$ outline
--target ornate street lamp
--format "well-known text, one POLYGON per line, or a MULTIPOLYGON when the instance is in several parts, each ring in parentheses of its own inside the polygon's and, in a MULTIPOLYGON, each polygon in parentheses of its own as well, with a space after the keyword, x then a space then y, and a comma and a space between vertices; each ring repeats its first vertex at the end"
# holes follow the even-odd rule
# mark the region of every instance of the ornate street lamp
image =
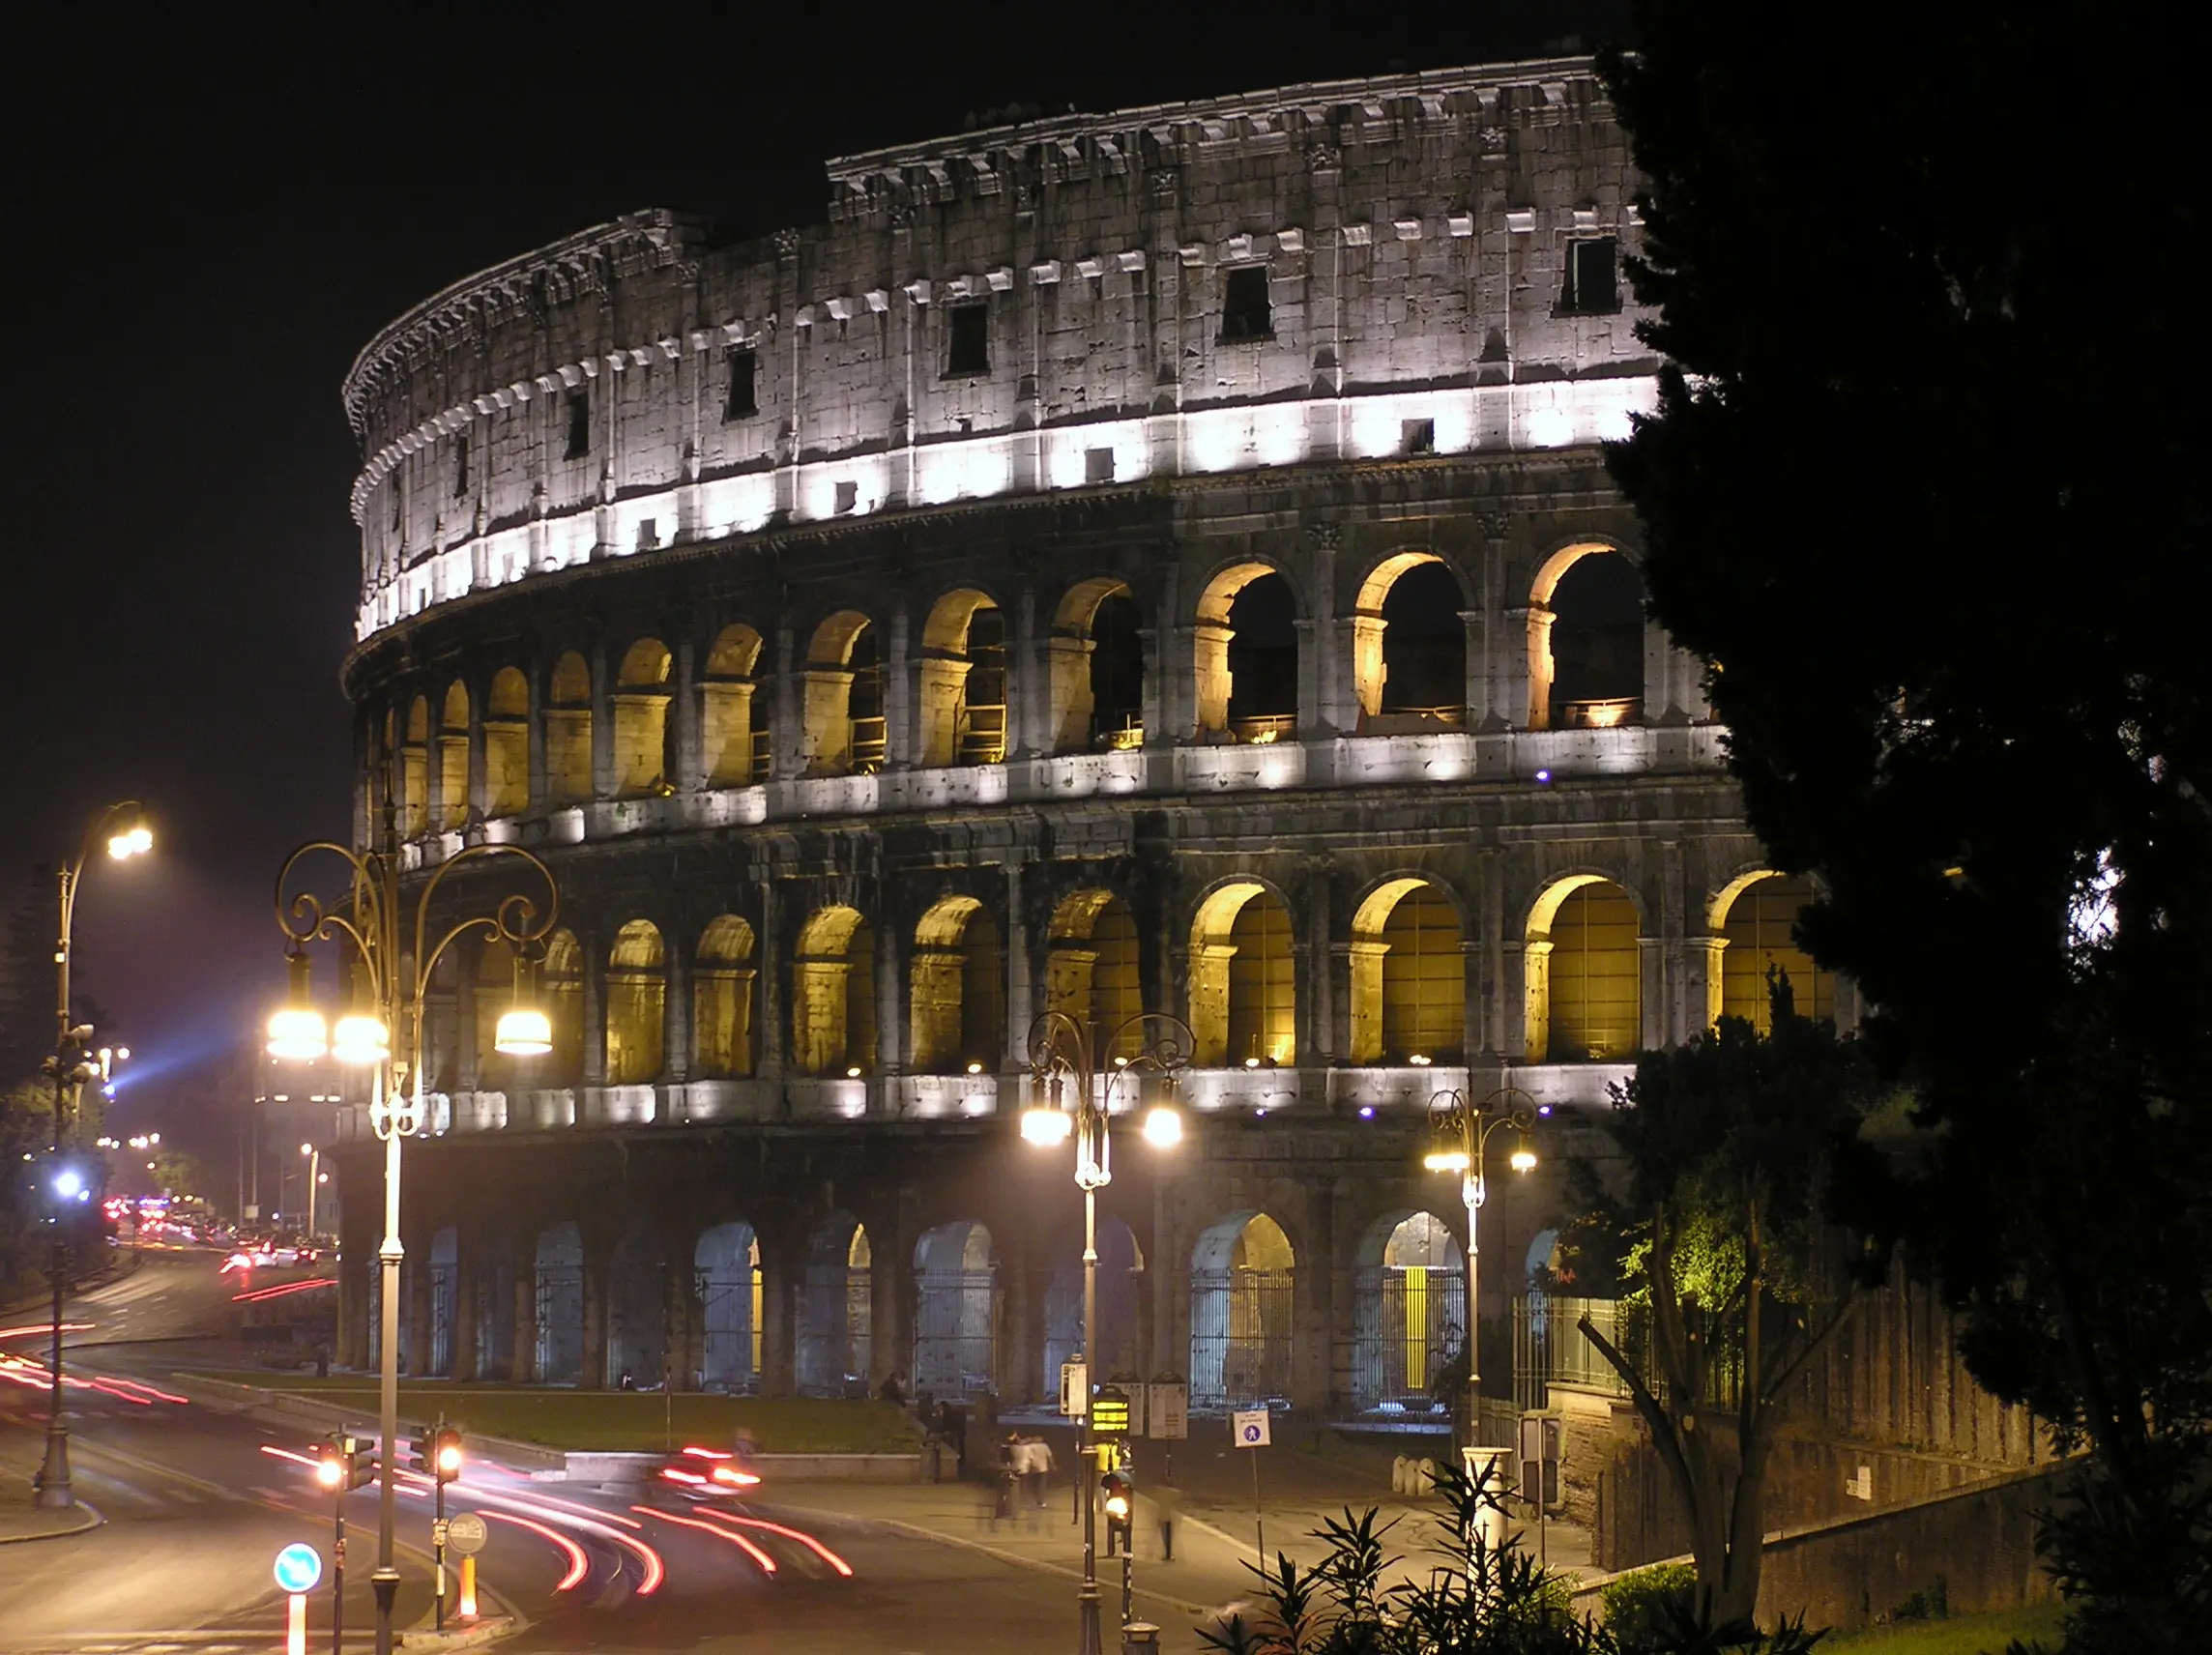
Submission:
POLYGON ((1434 1147, 1423 1159, 1428 1171, 1460 1174, 1468 1231, 1465 1307, 1468 1372, 1463 1425, 1463 1446, 1476 1446, 1480 1429, 1480 1383, 1478 1343, 1478 1218, 1486 1198, 1485 1153, 1490 1137, 1501 1127, 1511 1127, 1517 1138, 1508 1162, 1514 1172, 1525 1175, 1538 1164, 1528 1134, 1543 1110, 1527 1092, 1508 1085, 1470 1104, 1459 1089, 1436 1093, 1429 1102, 1434 1147))
POLYGON ((73 1505, 64 1397, 62 1331, 68 1260, 67 1217, 71 1208, 90 1203, 94 1193, 84 1170, 61 1159, 72 1142, 71 1111, 86 1083, 104 1076, 109 1054, 94 1051, 92 1026, 72 1024, 70 985, 74 906, 94 842, 105 831, 108 857, 119 861, 150 852, 154 840, 137 800, 108 804, 88 826, 75 857, 60 871, 57 944, 57 1024, 55 1052, 41 1064, 55 1086, 47 1193, 52 1233, 50 1258, 52 1318, 49 1412, 44 1461, 35 1480, 36 1505, 49 1509, 73 1505))
MULTIPOLYGON (((1103 1655, 1095 1549, 1095 1494, 1090 1486, 1092 1456, 1091 1397, 1097 1388, 1096 1191, 1111 1181, 1109 1122, 1121 1079, 1132 1072, 1161 1074, 1172 1098, 1176 1073, 1188 1063, 1196 1040, 1188 1025, 1169 1014, 1140 1014, 1123 1022, 1102 1044, 1110 1055, 1135 1031, 1141 1041, 1148 1025, 1165 1026, 1131 1056, 1114 1058, 1102 1087, 1098 1083, 1096 1031, 1064 1011, 1050 1011, 1032 1024, 1029 1040, 1033 1086, 1040 1087, 1043 1100, 1025 1109, 1020 1123, 1024 1139, 1041 1147, 1056 1147, 1075 1139, 1075 1179, 1084 1199, 1084 1347, 1086 1398, 1078 1449, 1079 1476, 1085 1484, 1083 1575, 1079 1592, 1079 1655, 1103 1655)), ((1163 1150, 1181 1142, 1181 1117, 1171 1101, 1161 1100, 1147 1108, 1141 1130, 1148 1143, 1163 1150)))
MULTIPOLYGON (((387 793, 380 847, 361 854, 329 840, 305 844, 287 858, 276 880, 276 917, 289 944, 290 991, 287 1002, 270 1020, 268 1051, 278 1060, 310 1060, 329 1053, 338 1063, 368 1070, 371 1083, 370 1121, 385 1146, 385 1225, 380 1250, 380 1487, 378 1561, 371 1579, 377 1604, 376 1655, 392 1655, 397 1573, 394 1561, 397 1455, 398 1278, 404 1254, 399 1235, 401 1140, 419 1133, 424 1121, 424 1001, 434 971, 449 945, 471 933, 505 943, 519 958, 536 956, 558 915, 558 889, 546 864, 520 847, 499 844, 469 845, 441 863, 416 895, 410 921, 403 918, 395 805, 387 793), (514 857, 535 872, 545 887, 542 903, 521 892, 503 897, 491 914, 463 918, 433 939, 430 915, 440 886, 456 866, 496 857, 514 857), (336 939, 351 951, 356 973, 354 1005, 328 1030, 312 1000, 306 944, 336 939), (285 895, 295 867, 315 852, 338 857, 351 874, 350 891, 342 903, 329 908, 312 892, 285 895)), ((541 1008, 518 1001, 499 1022, 495 1049, 511 1056, 538 1055, 549 1047, 549 1023, 541 1008)))

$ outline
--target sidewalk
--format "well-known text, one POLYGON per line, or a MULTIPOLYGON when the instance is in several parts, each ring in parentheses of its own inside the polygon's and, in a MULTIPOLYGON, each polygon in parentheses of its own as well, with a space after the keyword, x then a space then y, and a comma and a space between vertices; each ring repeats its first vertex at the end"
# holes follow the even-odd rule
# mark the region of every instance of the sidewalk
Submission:
POLYGON ((101 1525, 104 1519, 93 1508, 82 1503, 59 1509, 39 1508, 33 1504, 34 1490, 30 1480, 11 1470, 0 1468, 0 1544, 57 1538, 81 1533, 101 1525))

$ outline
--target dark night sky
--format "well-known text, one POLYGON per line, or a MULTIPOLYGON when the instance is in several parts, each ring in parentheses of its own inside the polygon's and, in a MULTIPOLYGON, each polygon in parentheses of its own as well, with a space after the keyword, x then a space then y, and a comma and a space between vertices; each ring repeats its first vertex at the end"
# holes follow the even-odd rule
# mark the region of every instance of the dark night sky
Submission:
POLYGON ((79 915, 79 970, 139 1050, 148 1081, 233 1042, 281 982, 268 886, 282 854, 303 838, 345 831, 348 735, 335 671, 347 647, 358 563, 346 491, 358 461, 336 394, 354 352, 393 315, 470 271, 623 212, 653 205, 713 213, 746 235, 822 216, 824 157, 959 131, 964 113, 1015 101, 1091 110, 1352 74, 1528 55, 1570 31, 1597 37, 1621 25, 1621 0, 1464 0, 1426 7, 1052 5, 1015 7, 292 9, 293 27, 246 28, 205 8, 180 32, 95 32, 112 13, 56 8, 40 37, 16 36, 7 110, 14 304, 5 370, 10 493, 0 538, 0 892, 13 907, 103 800, 136 794, 154 806, 160 845, 153 859, 94 869, 79 915))

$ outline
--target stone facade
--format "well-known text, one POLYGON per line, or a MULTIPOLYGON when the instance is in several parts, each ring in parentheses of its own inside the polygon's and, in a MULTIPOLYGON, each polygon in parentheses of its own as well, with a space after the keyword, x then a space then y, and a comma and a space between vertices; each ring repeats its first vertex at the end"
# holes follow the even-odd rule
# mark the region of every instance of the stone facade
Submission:
MULTIPOLYGON (((1515 1085, 1550 1108, 1546 1171, 1495 1194, 1481 1262, 1484 1372, 1504 1375, 1502 1326, 1572 1151, 1634 1049, 1692 1036, 1771 958, 1811 973, 1743 893, 1780 891, 1746 830, 1691 663, 1636 612, 1578 611, 1575 582, 1611 569, 1635 590, 1636 531, 1595 447, 1653 396, 1616 261, 1637 244, 1623 141, 1581 60, 1326 85, 1012 128, 833 161, 828 224, 731 246, 673 213, 637 214, 469 278, 394 322, 356 361, 344 395, 363 447, 361 637, 345 672, 358 710, 363 835, 391 808, 421 872, 478 841, 528 845, 560 878, 564 932, 547 966, 557 1051, 526 1072, 486 1050, 509 967, 457 953, 429 1010, 435 1134, 409 1153, 410 1363, 448 1372, 827 1390, 888 1376, 1033 1399, 1071 1349, 1069 1169, 1016 1138, 1033 1019, 1052 1007, 1105 1025, 1137 1008, 1191 1021, 1190 1134, 1169 1164, 1128 1144, 1108 1195, 1111 1347, 1132 1372, 1191 1371, 1198 1402, 1413 1410, 1464 1329, 1458 1191, 1418 1167, 1432 1095, 1515 1085)), ((348 1352, 364 1355, 366 1232, 347 1235, 348 1352)), ((374 1216, 372 1155, 343 1159, 347 1214, 374 1216)))

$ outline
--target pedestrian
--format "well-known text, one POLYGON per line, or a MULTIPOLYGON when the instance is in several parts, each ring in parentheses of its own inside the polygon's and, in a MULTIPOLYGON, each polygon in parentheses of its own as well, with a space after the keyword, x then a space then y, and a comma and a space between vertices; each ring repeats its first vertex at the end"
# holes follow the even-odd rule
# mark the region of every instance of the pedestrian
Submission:
POLYGON ((878 1400, 888 1403, 895 1407, 903 1407, 905 1401, 904 1390, 896 1372, 887 1376, 877 1392, 878 1400))
POLYGON ((1025 1469, 1027 1473, 1032 1504, 1040 1509, 1046 1504, 1046 1484, 1054 1468, 1053 1456, 1048 1442, 1040 1436, 1032 1436, 1025 1443, 1025 1469))

